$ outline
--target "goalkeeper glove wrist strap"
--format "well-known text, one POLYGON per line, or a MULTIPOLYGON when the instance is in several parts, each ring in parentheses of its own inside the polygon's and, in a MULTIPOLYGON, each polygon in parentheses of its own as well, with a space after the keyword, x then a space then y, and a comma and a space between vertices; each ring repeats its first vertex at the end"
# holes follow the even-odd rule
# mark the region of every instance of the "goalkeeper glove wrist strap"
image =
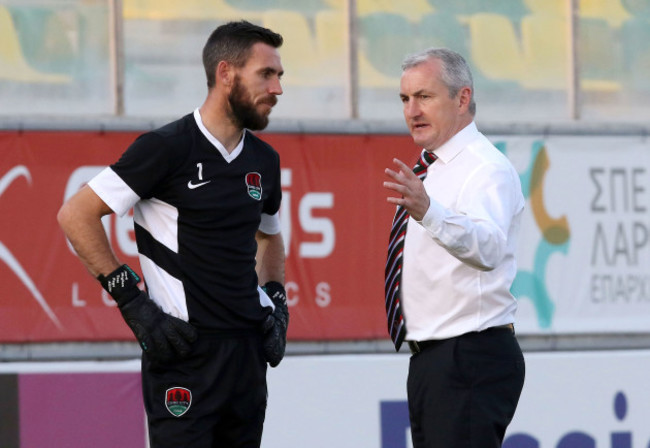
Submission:
POLYGON ((270 281, 266 283, 265 283, 263 287, 266 293, 270 287, 271 288, 275 290, 279 289, 284 290, 284 285, 283 287, 282 283, 275 281, 270 281))
POLYGON ((97 278, 103 287, 117 303, 120 307, 128 303, 140 294, 140 290, 137 286, 141 279, 128 265, 124 264, 106 276, 100 274, 97 278))

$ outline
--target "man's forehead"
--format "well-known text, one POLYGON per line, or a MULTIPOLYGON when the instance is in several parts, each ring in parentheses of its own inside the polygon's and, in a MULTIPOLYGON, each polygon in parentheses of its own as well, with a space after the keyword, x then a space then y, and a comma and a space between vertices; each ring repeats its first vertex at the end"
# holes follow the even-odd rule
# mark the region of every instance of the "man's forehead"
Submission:
POLYGON ((280 54, 277 48, 276 48, 264 43, 258 42, 251 47, 250 55, 246 65, 253 64, 260 66, 273 65, 281 65, 280 60, 280 54))
POLYGON ((401 76, 400 83, 400 90, 420 90, 429 87, 433 87, 435 83, 439 80, 439 71, 437 65, 424 62, 422 63, 404 70, 401 76))

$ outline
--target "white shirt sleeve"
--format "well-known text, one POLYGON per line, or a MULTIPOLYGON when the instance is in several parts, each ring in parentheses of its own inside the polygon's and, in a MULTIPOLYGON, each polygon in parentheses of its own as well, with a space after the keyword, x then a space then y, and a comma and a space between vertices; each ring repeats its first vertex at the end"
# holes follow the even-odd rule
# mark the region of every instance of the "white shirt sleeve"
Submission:
POLYGON ((432 198, 429 209, 420 223, 431 237, 454 257, 480 270, 491 270, 498 266, 507 250, 509 230, 513 216, 519 214, 523 208, 516 193, 518 180, 514 179, 511 170, 495 164, 487 164, 467 178, 453 210, 446 208, 432 198))
POLYGON ((138 202, 140 198, 109 166, 99 173, 92 179, 88 182, 88 186, 111 208, 116 215, 122 216, 138 202))

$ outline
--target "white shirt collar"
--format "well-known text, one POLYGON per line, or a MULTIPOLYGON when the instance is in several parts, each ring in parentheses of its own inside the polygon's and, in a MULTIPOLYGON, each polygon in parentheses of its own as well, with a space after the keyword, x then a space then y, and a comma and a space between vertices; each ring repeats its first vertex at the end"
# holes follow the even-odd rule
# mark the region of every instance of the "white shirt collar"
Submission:
POLYGON ((447 163, 451 160, 465 147, 479 136, 479 132, 474 121, 473 121, 457 133, 451 138, 438 148, 433 151, 434 154, 444 162, 447 163))
POLYGON ((211 144, 215 147, 228 163, 236 159, 238 155, 242 152, 244 144, 244 139, 246 131, 245 128, 241 139, 233 151, 229 153, 221 142, 217 138, 212 135, 204 125, 200 113, 199 108, 195 108, 193 115, 197 125, 201 131, 211 144))

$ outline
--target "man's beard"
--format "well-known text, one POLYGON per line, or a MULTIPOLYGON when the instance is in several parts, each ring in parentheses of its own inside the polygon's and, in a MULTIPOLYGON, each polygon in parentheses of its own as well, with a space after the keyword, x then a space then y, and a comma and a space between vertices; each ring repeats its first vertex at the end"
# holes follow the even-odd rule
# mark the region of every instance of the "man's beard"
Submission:
MULTIPOLYGON (((265 129, 269 122, 268 115, 258 113, 250 96, 243 86, 239 77, 236 77, 233 87, 228 98, 232 114, 232 118, 236 125, 242 128, 246 128, 252 130, 261 130, 265 129)), ((268 99, 264 102, 272 106, 276 104, 277 100, 274 95, 270 95, 268 99)))

